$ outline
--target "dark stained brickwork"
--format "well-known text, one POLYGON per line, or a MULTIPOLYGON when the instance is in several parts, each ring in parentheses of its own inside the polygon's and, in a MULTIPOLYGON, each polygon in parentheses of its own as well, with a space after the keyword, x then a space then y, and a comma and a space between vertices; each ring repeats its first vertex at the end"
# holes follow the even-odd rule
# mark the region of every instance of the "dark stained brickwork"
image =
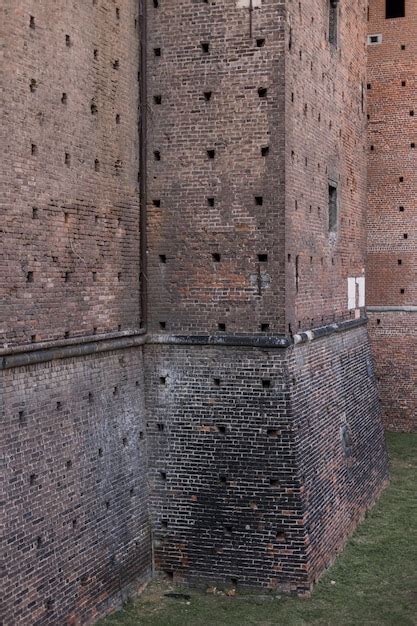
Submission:
MULTIPOLYGON (((3 65, 7 78, 3 92, 4 159, 0 174, 2 193, 0 263, 0 337, 3 344, 35 347, 45 340, 73 341, 75 337, 139 329, 141 314, 139 300, 138 97, 139 41, 138 5, 134 0, 116 3, 111 0, 42 2, 5 0, 1 8, 1 28, 5 51, 3 65)), ((4 624, 87 624, 125 598, 128 590, 134 590, 150 576, 150 531, 147 512, 146 451, 142 353, 140 348, 1 371, 0 411, 5 449, 5 491, 6 583, 2 588, 4 624)))
POLYGON ((272 332, 284 332, 284 126, 284 2, 267 0, 253 14, 253 31, 250 37, 250 15, 247 8, 237 8, 235 1, 199 2, 177 0, 173 2, 159 2, 157 9, 149 1, 149 81, 148 222, 151 329, 159 330, 162 322, 170 332, 218 331, 220 323, 230 332, 260 332, 262 323, 268 324, 272 332))
POLYGON ((136 590, 150 575, 150 530, 147 513, 148 487, 146 479, 146 438, 143 384, 143 362, 140 348, 7 370, 2 371, 2 431, 6 446, 5 507, 7 514, 5 531, 6 547, 5 553, 6 577, 2 592, 5 624, 40 624, 89 623, 126 597, 126 593, 136 590))
POLYGON ((181 347, 148 347, 147 393, 154 410, 149 417, 150 474, 156 563, 159 569, 179 580, 232 583, 236 579, 239 585, 270 586, 277 582, 284 583, 288 589, 304 591, 308 585, 305 569, 304 530, 302 524, 301 484, 297 475, 294 422, 290 407, 285 351, 264 351, 252 349, 181 347))
POLYGON ((332 560, 365 512, 374 502, 387 478, 386 454, 371 357, 365 327, 286 350, 272 350, 159 346, 147 347, 147 399, 153 410, 148 416, 148 435, 150 451, 150 475, 156 566, 175 580, 246 586, 261 586, 305 593, 332 560))
POLYGON ((6 161, 0 177, 6 191, 2 219, 0 332, 6 350, 20 350, 23 359, 48 340, 48 351, 30 354, 46 362, 10 368, 1 360, 2 416, 6 444, 7 584, 3 595, 6 624, 89 624, 148 581, 153 567, 176 580, 281 589, 290 592, 307 593, 383 488, 388 473, 365 323, 299 345, 296 332, 364 314, 359 302, 348 308, 348 278, 363 276, 365 255, 364 48, 365 0, 338 4, 338 47, 328 42, 329 4, 326 0, 305 3, 277 0, 247 0, 147 0, 146 68, 139 63, 139 44, 145 25, 137 1, 46 2, 22 1, 17 7, 8 0, 2 8, 6 27, 6 161), (136 335, 147 312, 151 332, 133 347, 97 352, 106 337, 136 335), (147 170, 139 173, 138 105, 147 124, 147 170), (192 333, 228 337, 229 346, 193 345, 192 333), (140 297, 140 271, 150 290, 146 312, 140 297), (259 337, 279 341, 287 348, 256 347, 259 337), (140 247, 140 220, 147 225, 148 248, 140 247), (139 184, 147 199, 147 217, 139 211, 139 184), (237 334, 246 333, 247 347, 231 345, 237 334), (58 343, 71 343, 72 354, 56 351, 58 343), (338 212, 329 233, 332 201, 338 212), (332 200, 330 184, 337 187, 337 202, 332 200), (146 252, 149 267, 140 266, 146 252), (189 345, 177 345, 181 334, 189 345))
MULTIPOLYGON (((365 146, 365 2, 361 0, 338 7, 337 47, 328 41, 330 2, 297 3, 265 0, 250 13, 248 1, 194 2, 182 0, 149 7, 150 107, 152 123, 149 151, 149 261, 151 329, 180 334, 230 332, 294 334, 330 321, 360 316, 364 303, 348 308, 348 278, 363 277, 365 264, 366 151, 365 146), (329 230, 329 184, 337 188, 335 225, 329 230)), ((156 566, 174 579, 272 587, 304 593, 333 558, 368 507, 373 503, 386 479, 386 459, 367 333, 363 328, 285 351, 179 346, 146 347, 148 420, 152 450, 150 473, 156 566), (342 440, 351 442, 343 453, 342 440)))
POLYGON ((371 0, 368 27, 369 36, 379 36, 379 42, 368 44, 368 77, 367 81, 368 111, 368 305, 380 307, 414 307, 414 311, 402 312, 389 311, 372 313, 371 336, 375 352, 385 423, 387 428, 395 430, 417 430, 417 367, 416 363, 417 345, 416 335, 417 323, 417 71, 417 4, 411 0, 405 0, 405 17, 385 19, 385 1, 371 0))
POLYGON ((291 407, 297 427, 296 444, 298 462, 303 484, 304 521, 307 533, 307 552, 309 580, 316 581, 322 570, 330 564, 368 508, 374 503, 382 487, 388 479, 385 443, 375 380, 374 367, 366 329, 363 327, 294 349, 289 359, 289 372, 291 383, 291 407))

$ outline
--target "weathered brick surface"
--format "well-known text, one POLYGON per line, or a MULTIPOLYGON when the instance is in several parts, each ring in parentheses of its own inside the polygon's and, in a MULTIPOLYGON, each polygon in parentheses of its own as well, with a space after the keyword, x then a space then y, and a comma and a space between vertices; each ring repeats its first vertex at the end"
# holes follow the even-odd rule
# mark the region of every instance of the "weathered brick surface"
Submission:
POLYGON ((269 353, 252 349, 147 347, 147 395, 154 409, 148 417, 153 524, 157 543, 155 556, 158 567, 178 580, 209 581, 233 584, 267 586, 279 582, 292 589, 305 590, 308 584, 305 570, 304 531, 300 523, 302 512, 300 492, 301 486, 296 470, 295 436, 289 401, 285 354, 277 351, 269 353), (271 387, 265 388, 261 381, 270 381, 271 387), (160 376, 166 377, 166 383, 161 385, 160 376), (285 541, 277 535, 286 532, 285 541))
POLYGON ((385 442, 376 385, 373 361, 366 329, 360 328, 340 335, 336 335, 293 350, 290 358, 289 373, 292 384, 291 405, 297 427, 296 442, 298 463, 304 486, 303 493, 304 521, 307 532, 307 554, 309 577, 313 582, 331 562, 366 511, 374 502, 388 478, 385 442), (343 431, 347 432, 347 445, 343 445, 343 431))
POLYGON ((2 371, 2 438, 5 444, 5 568, 5 583, 2 588, 3 618, 7 626, 18 624, 86 624, 116 605, 150 575, 150 531, 147 512, 148 490, 146 478, 146 438, 142 356, 140 350, 135 349, 2 371))
POLYGON ((155 553, 157 567, 175 579, 278 588, 305 593, 334 557, 365 512, 377 497, 387 477, 386 455, 367 332, 362 328, 288 350, 276 351, 249 349, 182 347, 147 347, 147 398, 154 411, 148 417, 148 430, 155 553), (349 451, 343 450, 341 428, 347 428, 351 442, 349 451))
POLYGON ((417 328, 417 315, 413 313, 384 312, 382 313, 370 313, 370 334, 375 361, 385 426, 388 430, 411 431, 417 430, 417 350, 416 346, 417 328))
POLYGON ((284 331, 284 142, 284 2, 267 0, 253 14, 253 37, 250 36, 250 16, 247 8, 237 8, 236 2, 228 0, 207 3, 177 0, 173 2, 160 2, 157 9, 149 1, 149 93, 150 125, 148 165, 149 262, 151 327, 158 330, 162 321, 170 331, 218 331, 218 323, 225 324, 227 331, 259 332, 262 323, 268 323, 273 332, 284 331), (268 254, 268 261, 259 261, 258 254, 268 254), (207 150, 215 150, 214 160, 208 157, 207 150), (210 46, 206 54, 201 47, 205 42, 210 46), (162 96, 161 104, 155 104, 155 96, 162 96), (220 262, 213 260, 212 254, 220 254, 220 262), (263 157, 261 150, 268 147, 270 152, 263 157), (161 263, 160 255, 166 255, 166 263, 161 263), (154 48, 160 49, 160 56, 155 56, 154 48), (155 160, 155 152, 160 152, 160 160, 155 160), (207 102, 203 93, 212 94, 207 102))
MULTIPOLYGON (((363 276, 365 256, 366 157, 365 110, 365 2, 361 0, 339 8, 339 48, 327 42, 329 4, 266 1, 253 11, 251 39, 249 2, 191 3, 184 0, 150 7, 150 104, 152 128, 149 156, 149 261, 151 326, 185 334, 196 331, 215 333, 222 321, 229 332, 259 332, 266 323, 270 332, 293 333, 330 320, 349 318, 346 278, 363 276), (328 194, 329 178, 339 186, 339 220, 336 234, 329 235, 328 194), (256 255, 263 252, 269 255, 256 269, 256 255), (258 87, 268 88, 266 98, 259 98, 258 87), (296 293, 295 265, 298 258, 299 281, 296 293), (270 153, 262 157, 261 147, 269 144, 270 153), (210 148, 216 149, 214 161, 206 156, 210 148), (213 263, 212 252, 222 255, 213 263)), ((251 349, 184 347, 147 347, 147 392, 152 453, 151 480, 157 566, 176 579, 214 581, 306 591, 338 550, 386 480, 386 460, 366 330, 361 329, 284 352, 251 349), (342 453, 341 427, 353 442, 347 455, 342 453)))
POLYGON ((334 46, 327 41, 330 2, 320 0, 299 3, 289 0, 287 6, 287 47, 285 67, 286 98, 285 117, 286 145, 286 260, 287 320, 293 332, 336 319, 350 317, 347 308, 347 277, 364 275, 366 244, 365 217, 366 205, 366 116, 362 101, 361 92, 366 80, 365 35, 365 0, 339 3, 338 46, 334 46), (337 233, 328 233, 328 188, 329 180, 338 184, 339 217, 337 233), (295 283, 298 272, 298 291, 295 283))
MULTIPOLYGON (((386 462, 366 330, 362 327, 289 349, 151 345, 133 348, 2 371, 8 496, 6 624, 90 623, 147 579, 151 565, 149 506, 154 531, 156 566, 177 579, 308 591, 380 491, 386 479, 386 462)), ((364 115, 361 92, 364 75, 364 0, 340 4, 339 49, 327 42, 328 3, 316 0, 305 6, 290 0, 255 0, 252 15, 245 0, 148 0, 148 152, 147 156, 149 329, 181 334, 218 332, 287 335, 336 319, 348 319, 347 277, 363 275, 365 251, 365 188, 364 115), (337 234, 328 235, 328 179, 338 183, 340 212, 337 234), (295 263, 300 277, 296 291, 295 263)), ((2 222, 0 331, 6 343, 17 344, 138 328, 142 317, 139 293, 138 109, 139 15, 135 0, 43 3, 25 0, 17 6, 8 0, 4 6, 8 89, 5 94, 6 165, 1 174, 6 190, 2 222)))
POLYGON ((2 37, 5 47, 3 66, 7 80, 4 92, 4 162, 0 176, 3 191, 1 209, 2 246, 0 252, 0 336, 3 341, 21 343, 137 328, 140 316, 138 293, 139 258, 138 197, 137 183, 138 171, 138 46, 137 2, 129 0, 120 4, 118 18, 113 0, 43 2, 6 0, 2 5, 2 37))
MULTIPOLYGON (((411 0, 406 0, 404 18, 385 19, 385 1, 371 0, 370 5, 368 31, 369 35, 382 35, 382 42, 368 46, 368 184, 368 304, 376 306, 417 306, 417 147, 417 77, 416 73, 417 55, 417 4, 411 0)), ((415 363, 417 313, 397 313, 372 314, 372 336, 377 365, 386 426, 391 429, 410 430, 417 428, 417 402, 415 392, 417 385, 417 375, 415 363)))
MULTIPOLYGON (((110 0, 41 2, 6 0, 1 6, 1 27, 4 52, 3 69, 7 78, 2 95, 5 114, 3 124, 5 157, 0 176, 2 191, 0 265, 0 338, 6 344, 23 344, 135 329, 140 325, 139 284, 138 113, 139 22, 137 1, 129 0, 118 4, 110 0)), ((126 591, 134 589, 150 575, 150 530, 148 525, 142 353, 138 349, 1 371, 1 418, 5 444, 6 490, 6 581, 2 595, 5 624, 38 624, 89 623, 125 597, 126 591)))

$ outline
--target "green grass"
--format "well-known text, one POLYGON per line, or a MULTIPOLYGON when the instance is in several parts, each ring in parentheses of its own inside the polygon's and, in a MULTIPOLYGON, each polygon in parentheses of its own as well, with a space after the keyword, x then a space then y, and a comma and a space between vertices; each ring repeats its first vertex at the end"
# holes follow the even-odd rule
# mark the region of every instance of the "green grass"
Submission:
POLYGON ((127 604, 123 610, 100 622, 101 626, 246 626, 295 625, 316 624, 333 626, 370 625, 380 626, 385 624, 402 626, 417 625, 417 434, 387 434, 390 455, 392 480, 390 486, 351 538, 342 554, 322 578, 310 598, 256 596, 237 594, 233 597, 186 591, 191 595, 190 601, 168 598, 163 594, 171 588, 165 583, 153 582, 136 602, 127 604))

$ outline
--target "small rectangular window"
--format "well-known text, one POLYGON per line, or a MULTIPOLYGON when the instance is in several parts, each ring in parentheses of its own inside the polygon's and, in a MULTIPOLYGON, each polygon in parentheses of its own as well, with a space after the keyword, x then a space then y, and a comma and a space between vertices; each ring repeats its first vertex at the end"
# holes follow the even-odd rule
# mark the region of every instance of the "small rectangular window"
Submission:
POLYGON ((398 18, 405 17, 405 0, 386 0, 386 19, 398 18))
POLYGON ((329 182, 328 189, 328 200, 329 222, 329 232, 337 232, 338 212, 338 206, 337 187, 335 183, 329 182))
POLYGON ((369 35, 367 39, 368 46, 369 45, 382 44, 382 34, 376 34, 374 35, 369 35))
POLYGON ((329 5, 329 41, 332 45, 337 46, 338 40, 338 0, 330 0, 329 5))

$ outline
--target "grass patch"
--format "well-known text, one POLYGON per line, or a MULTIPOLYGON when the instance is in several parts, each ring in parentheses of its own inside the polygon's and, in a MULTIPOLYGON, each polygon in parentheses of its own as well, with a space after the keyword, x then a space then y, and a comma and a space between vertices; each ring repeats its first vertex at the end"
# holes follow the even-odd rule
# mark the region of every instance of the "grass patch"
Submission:
POLYGON ((135 602, 130 603, 121 611, 100 622, 101 626, 270 626, 274 625, 301 626, 308 624, 335 626, 391 625, 417 626, 417 434, 387 434, 391 465, 391 483, 377 504, 351 538, 343 552, 317 585, 310 599, 235 594, 231 597, 208 594, 187 590, 190 600, 167 598, 164 594, 173 587, 155 580, 135 602))

